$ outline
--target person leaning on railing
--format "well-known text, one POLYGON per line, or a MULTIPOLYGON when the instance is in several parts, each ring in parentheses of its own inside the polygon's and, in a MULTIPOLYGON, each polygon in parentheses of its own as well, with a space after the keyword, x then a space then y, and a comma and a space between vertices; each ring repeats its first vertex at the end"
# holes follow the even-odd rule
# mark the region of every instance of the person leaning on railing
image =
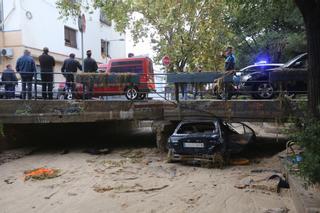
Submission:
MULTIPOLYGON (((96 73, 98 69, 97 63, 92 57, 91 59, 92 54, 91 50, 87 50, 86 55, 87 53, 87 58, 84 59, 84 72, 89 73, 96 73)), ((89 87, 84 90, 88 93, 86 93, 86 97, 87 99, 91 99, 93 95, 94 82, 91 79, 89 83, 86 87, 89 87)))
POLYGON ((4 85, 5 91, 5 95, 6 99, 10 99, 15 97, 15 87, 17 83, 18 80, 15 73, 10 64, 8 64, 1 77, 1 80, 4 85))
POLYGON ((17 61, 16 66, 16 71, 20 74, 22 82, 22 98, 25 99, 26 99, 27 96, 30 100, 32 97, 32 83, 33 77, 36 72, 36 68, 34 59, 30 56, 30 52, 29 50, 25 50, 24 53, 24 55, 20 57, 17 61))
POLYGON ((46 98, 53 99, 53 92, 52 94, 53 86, 53 71, 55 64, 55 58, 48 54, 49 53, 49 49, 46 47, 43 48, 43 53, 39 58, 40 65, 41 71, 42 91, 42 95, 43 99, 48 99, 46 98))
POLYGON ((61 71, 66 79, 66 91, 71 90, 72 94, 73 98, 74 96, 75 87, 74 80, 74 73, 78 72, 77 71, 77 69, 82 70, 82 67, 80 63, 75 58, 75 54, 71 53, 69 56, 69 58, 65 60, 61 69, 61 71))

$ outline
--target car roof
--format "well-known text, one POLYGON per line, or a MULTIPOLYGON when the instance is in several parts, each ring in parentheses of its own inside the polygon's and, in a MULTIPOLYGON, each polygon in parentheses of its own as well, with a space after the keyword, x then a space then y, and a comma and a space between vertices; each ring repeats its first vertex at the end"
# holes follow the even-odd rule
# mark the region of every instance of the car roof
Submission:
POLYGON ((211 122, 213 123, 218 121, 218 119, 214 118, 215 119, 212 119, 208 120, 210 119, 196 120, 185 120, 180 122, 180 124, 196 123, 206 123, 211 122))
POLYGON ((260 63, 262 64, 258 64, 250 65, 239 70, 242 71, 249 68, 256 67, 272 66, 277 66, 279 67, 285 64, 279 63, 260 63))

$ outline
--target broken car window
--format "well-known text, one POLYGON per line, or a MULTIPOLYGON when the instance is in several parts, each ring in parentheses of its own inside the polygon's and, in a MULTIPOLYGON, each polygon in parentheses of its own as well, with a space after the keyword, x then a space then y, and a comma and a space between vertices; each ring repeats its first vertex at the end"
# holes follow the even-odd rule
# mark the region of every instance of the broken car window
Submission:
POLYGON ((182 124, 178 131, 177 130, 177 134, 186 134, 203 133, 211 133, 215 131, 216 129, 214 123, 210 122, 198 122, 196 123, 190 123, 182 124))

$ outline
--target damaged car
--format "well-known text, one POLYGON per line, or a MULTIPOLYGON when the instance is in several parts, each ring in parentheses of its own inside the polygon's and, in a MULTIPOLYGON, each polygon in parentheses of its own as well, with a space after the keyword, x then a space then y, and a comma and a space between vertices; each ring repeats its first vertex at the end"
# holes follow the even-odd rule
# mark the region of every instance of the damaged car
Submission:
POLYGON ((254 130, 244 123, 229 123, 219 119, 214 119, 212 120, 182 121, 177 127, 172 135, 169 137, 167 146, 168 150, 168 162, 183 161, 195 161, 200 162, 202 166, 213 167, 223 167, 227 161, 230 154, 238 153, 242 151, 250 144, 254 142, 256 136, 254 130))

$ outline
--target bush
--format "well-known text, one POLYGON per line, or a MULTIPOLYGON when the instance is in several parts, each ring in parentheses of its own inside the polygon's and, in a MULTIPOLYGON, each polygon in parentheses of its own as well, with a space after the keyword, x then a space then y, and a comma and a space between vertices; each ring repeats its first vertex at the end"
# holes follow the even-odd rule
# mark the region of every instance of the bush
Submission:
POLYGON ((301 175, 305 177, 310 181, 314 183, 320 183, 320 120, 312 118, 305 117, 302 119, 298 119, 296 123, 297 124, 295 128, 291 130, 291 138, 301 146, 304 150, 302 156, 302 160, 299 164, 301 175))

